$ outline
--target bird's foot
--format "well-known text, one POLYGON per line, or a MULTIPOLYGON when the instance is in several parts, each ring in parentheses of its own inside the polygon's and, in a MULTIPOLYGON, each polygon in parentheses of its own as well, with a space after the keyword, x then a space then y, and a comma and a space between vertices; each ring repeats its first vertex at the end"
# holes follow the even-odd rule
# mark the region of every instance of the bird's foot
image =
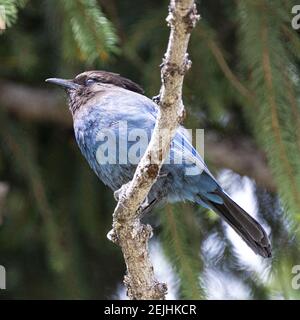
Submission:
POLYGON ((126 193, 127 189, 128 189, 131 182, 131 181, 127 183, 121 186, 122 187, 114 192, 114 197, 116 201, 119 201, 126 193))
POLYGON ((152 101, 157 104, 161 103, 160 102, 160 94, 152 97, 152 101))
POLYGON ((140 206, 137 211, 137 213, 139 216, 143 216, 144 215, 153 209, 153 208, 157 201, 157 199, 154 199, 151 201, 150 202, 148 197, 146 197, 146 198, 142 204, 140 206))

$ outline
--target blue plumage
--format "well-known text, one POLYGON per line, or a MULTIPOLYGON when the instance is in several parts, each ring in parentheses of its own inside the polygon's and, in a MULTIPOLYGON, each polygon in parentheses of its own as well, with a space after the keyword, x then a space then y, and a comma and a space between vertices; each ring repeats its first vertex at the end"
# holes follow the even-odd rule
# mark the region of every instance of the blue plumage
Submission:
MULTIPOLYGON (((100 179, 115 192, 123 185, 131 180, 135 171, 136 165, 146 148, 147 143, 138 143, 142 147, 138 155, 138 148, 131 153, 138 141, 129 137, 132 130, 137 130, 141 133, 140 140, 146 138, 147 142, 150 141, 151 133, 154 127, 158 111, 157 105, 151 100, 143 95, 140 87, 129 80, 114 74, 101 71, 91 71, 79 75, 72 82, 59 79, 50 79, 49 81, 66 87, 69 98, 69 102, 73 117, 75 137, 82 153, 91 167, 100 179), (115 161, 108 163, 107 159, 115 161), (133 157, 137 161, 132 161, 133 157)), ((271 250, 267 235, 261 226, 226 194, 210 172, 202 159, 190 142, 184 127, 180 126, 175 135, 172 142, 169 157, 163 165, 156 182, 152 187, 147 199, 149 210, 155 205, 162 204, 166 202, 191 201, 212 209, 225 219, 255 252, 265 257, 271 256, 271 250), (183 160, 179 165, 178 158, 183 160)))
MULTIPOLYGON (((137 93, 118 88, 107 93, 97 104, 91 106, 86 110, 79 110, 74 120, 74 124, 75 136, 82 153, 86 158, 88 162, 100 179, 114 191, 118 189, 124 184, 131 180, 136 167, 135 165, 130 163, 122 165, 118 163, 119 137, 119 128, 121 123, 127 122, 127 132, 123 132, 124 135, 129 134, 131 130, 137 128, 145 130, 148 134, 148 139, 150 139, 151 131, 154 127, 157 114, 157 106, 149 99, 137 93), (96 141, 97 135, 100 131, 104 132, 106 128, 113 131, 117 139, 116 152, 117 164, 99 164, 99 159, 97 160, 96 153, 100 145, 107 142, 96 141)), ((153 198, 158 199, 158 202, 165 200, 172 202, 188 200, 196 202, 201 202, 199 196, 222 204, 222 199, 213 193, 219 186, 208 170, 200 156, 192 146, 184 134, 184 128, 180 127, 177 131, 172 143, 170 153, 170 164, 164 164, 160 173, 161 176, 151 190, 149 198, 153 198), (184 143, 185 153, 190 157, 192 161, 186 158, 183 159, 183 164, 174 164, 174 154, 181 153, 182 140, 184 143), (186 175, 186 167, 194 164, 195 162, 199 162, 202 173, 195 175, 186 175), (164 188, 165 192, 164 198, 160 199, 161 195, 161 188, 164 188)), ((136 142, 127 143, 129 148, 136 142)))

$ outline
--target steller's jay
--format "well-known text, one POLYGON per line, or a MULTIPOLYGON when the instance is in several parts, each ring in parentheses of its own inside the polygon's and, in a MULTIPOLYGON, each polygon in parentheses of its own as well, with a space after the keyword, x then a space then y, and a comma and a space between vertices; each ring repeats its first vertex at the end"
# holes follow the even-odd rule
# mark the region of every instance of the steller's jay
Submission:
MULTIPOLYGON (((113 73, 102 71, 90 71, 79 74, 74 80, 68 80, 52 78, 45 81, 62 86, 68 93, 69 107, 73 117, 75 136, 80 149, 90 166, 101 180, 115 192, 131 180, 135 171, 138 161, 130 161, 130 150, 138 140, 128 138, 131 130, 135 130, 146 133, 149 139, 154 128, 158 110, 157 105, 143 94, 141 87, 130 80, 113 73), (111 138, 109 143, 109 135, 116 135, 111 138)), ((254 252, 264 257, 271 257, 271 248, 268 238, 262 226, 228 196, 209 171, 201 157, 190 143, 184 127, 179 126, 171 144, 169 157, 161 168, 158 179, 153 186, 143 206, 143 212, 147 212, 157 205, 163 203, 189 200, 213 210, 221 216, 235 230, 254 252), (182 161, 177 164, 176 159, 181 157, 182 161), (187 169, 199 169, 191 173, 187 169)), ((138 150, 134 149, 133 155, 138 155, 138 150)), ((139 156, 143 156, 143 151, 139 150, 139 156)))

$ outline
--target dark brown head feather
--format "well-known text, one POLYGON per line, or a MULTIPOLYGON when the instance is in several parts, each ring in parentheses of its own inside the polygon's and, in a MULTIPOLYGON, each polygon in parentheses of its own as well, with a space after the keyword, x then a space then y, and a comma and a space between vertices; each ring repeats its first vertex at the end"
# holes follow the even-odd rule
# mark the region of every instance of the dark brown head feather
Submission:
POLYGON ((73 81, 81 85, 85 85, 86 81, 90 79, 103 83, 112 84, 119 87, 132 91, 142 94, 144 93, 144 91, 139 85, 128 79, 123 77, 118 74, 110 72, 104 71, 88 71, 78 75, 73 81))

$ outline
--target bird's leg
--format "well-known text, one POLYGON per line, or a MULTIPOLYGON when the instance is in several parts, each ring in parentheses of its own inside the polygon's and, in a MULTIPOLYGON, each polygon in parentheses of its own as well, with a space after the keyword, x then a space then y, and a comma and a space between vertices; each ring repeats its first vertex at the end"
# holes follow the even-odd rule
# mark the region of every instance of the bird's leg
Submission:
POLYGON ((157 104, 161 103, 160 102, 160 94, 152 97, 152 101, 157 104))
MULTIPOLYGON (((149 202, 149 198, 147 196, 146 198, 140 206, 137 211, 137 213, 139 216, 143 216, 144 214, 148 212, 153 208, 157 201, 157 199, 155 198, 149 202)), ((123 197, 124 197, 131 181, 121 186, 121 188, 120 188, 114 192, 114 197, 116 201, 118 201, 123 197)))
POLYGON ((127 190, 131 182, 130 180, 128 183, 122 185, 121 188, 120 188, 114 192, 114 197, 116 201, 120 201, 118 200, 120 199, 124 196, 125 196, 127 190))
POLYGON ((155 198, 150 202, 149 203, 149 198, 147 197, 144 201, 139 208, 137 212, 139 216, 143 216, 144 215, 148 212, 151 211, 157 202, 157 199, 155 198))
MULTIPOLYGON (((148 197, 146 197, 146 198, 140 206, 137 211, 137 213, 139 216, 143 216, 144 215, 148 212, 152 210, 153 208, 157 203, 159 199, 160 198, 155 198, 150 201, 148 197)), ((120 188, 114 192, 114 197, 116 201, 118 201, 123 197, 124 197, 131 181, 129 181, 129 182, 121 186, 121 188, 120 188)), ((166 176, 166 174, 162 174, 162 177, 166 176)))

